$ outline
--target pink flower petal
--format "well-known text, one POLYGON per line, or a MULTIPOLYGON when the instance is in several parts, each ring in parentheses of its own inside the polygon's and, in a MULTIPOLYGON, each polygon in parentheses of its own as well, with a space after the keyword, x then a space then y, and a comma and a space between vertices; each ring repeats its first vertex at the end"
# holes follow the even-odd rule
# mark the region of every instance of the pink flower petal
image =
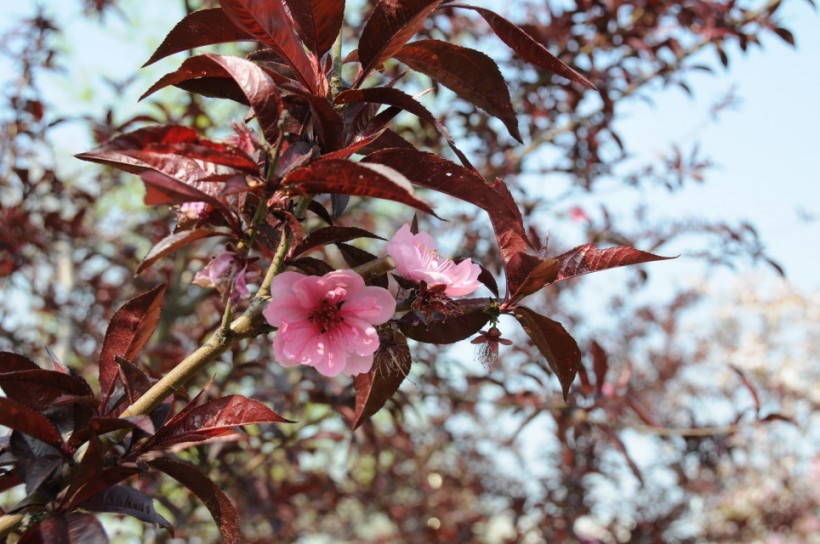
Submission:
POLYGON ((348 298, 342 309, 341 315, 346 316, 351 315, 368 322, 377 325, 385 323, 395 314, 396 302, 392 295, 386 290, 379 287, 368 286, 363 288, 360 292, 348 298))
POLYGON ((368 372, 371 370, 374 360, 373 354, 364 356, 354 355, 350 355, 348 358, 345 370, 345 374, 352 376, 368 372))

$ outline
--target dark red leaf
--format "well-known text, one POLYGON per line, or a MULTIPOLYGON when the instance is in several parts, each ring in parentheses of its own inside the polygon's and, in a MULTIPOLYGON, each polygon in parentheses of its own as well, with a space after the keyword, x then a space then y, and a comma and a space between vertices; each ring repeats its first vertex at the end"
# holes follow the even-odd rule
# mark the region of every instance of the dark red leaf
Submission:
POLYGON ((294 248, 291 252, 292 257, 296 257, 322 246, 339 242, 345 242, 360 238, 371 238, 383 240, 383 238, 366 230, 355 227, 338 227, 332 226, 313 231, 297 245, 294 248))
POLYGON ((143 66, 147 66, 167 56, 198 47, 229 42, 255 40, 247 32, 233 24, 223 10, 219 8, 212 8, 192 12, 188 14, 173 28, 147 62, 143 66))
POLYGON ((606 382, 606 375, 608 371, 608 356, 605 350, 601 347, 599 343, 593 340, 590 346, 590 351, 592 358, 595 377, 595 388, 598 394, 600 394, 604 385, 606 382))
POLYGON ((462 164, 471 170, 475 171, 467 158, 455 145, 454 141, 447 128, 437 119, 420 103, 412 97, 397 89, 385 87, 363 89, 355 89, 344 91, 335 98, 335 103, 355 103, 360 102, 384 104, 396 107, 412 113, 424 121, 432 125, 447 141, 449 146, 458 157, 462 164))
MULTIPOLYGON (((120 379, 126 394, 127 404, 132 404, 140 397, 149 390, 153 382, 141 368, 125 359, 118 356, 115 359, 119 367, 120 379)), ((124 412, 125 406, 120 403, 119 408, 124 412)), ((122 413, 119 409, 114 411, 116 416, 122 413)))
POLYGON ((435 344, 451 344, 469 338, 478 332, 489 321, 491 316, 480 310, 449 317, 435 317, 427 323, 414 314, 408 314, 398 321, 398 326, 407 337, 417 341, 435 344))
POLYGON ((208 54, 188 58, 178 70, 163 77, 142 95, 141 99, 161 88, 188 80, 213 77, 222 78, 228 77, 236 83, 253 109, 265 137, 270 142, 276 141, 278 134, 278 121, 284 107, 280 94, 275 84, 267 73, 254 63, 237 57, 208 54))
POLYGON ((92 434, 99 436, 114 431, 123 429, 132 430, 138 429, 148 434, 153 434, 155 430, 149 416, 135 416, 126 418, 110 417, 99 417, 95 416, 90 419, 87 425, 75 430, 68 442, 69 448, 75 449, 84 442, 89 440, 92 434))
POLYGON ((519 27, 491 10, 478 7, 459 4, 448 4, 448 7, 457 7, 474 10, 480 14, 490 26, 496 35, 519 56, 531 64, 549 70, 554 73, 592 89, 596 88, 588 79, 565 64, 542 45, 519 27))
POLYGON ((619 246, 600 250, 593 242, 575 248, 554 258, 559 264, 559 270, 554 282, 557 282, 589 273, 625 266, 675 258, 659 256, 625 246, 619 246))
POLYGON ((119 366, 114 357, 119 356, 129 360, 134 360, 152 335, 159 320, 161 305, 167 284, 162 284, 149 291, 135 297, 128 301, 117 311, 108 325, 99 360, 100 404, 101 414, 105 411, 119 374, 119 366))
POLYGON ((88 437, 88 445, 82 457, 71 472, 68 482, 68 485, 63 496, 63 505, 68 506, 67 510, 71 509, 72 503, 72 498, 77 492, 80 489, 90 481, 96 479, 102 472, 105 467, 102 448, 99 438, 96 434, 90 433, 88 437))
POLYGON ((15 465, 25 486, 26 494, 30 496, 41 491, 49 494, 53 494, 54 485, 59 477, 60 471, 65 465, 66 459, 61 452, 49 444, 25 434, 15 431, 9 437, 9 451, 16 461, 15 465))
POLYGON ((66 495, 67 502, 64 509, 70 510, 75 508, 81 503, 99 494, 139 472, 137 468, 122 466, 110 466, 102 468, 93 478, 86 480, 73 491, 71 495, 66 495))
POLYGON ((285 0, 295 23, 299 35, 309 50, 319 58, 330 49, 340 32, 343 21, 345 4, 344 0, 285 0))
POLYGON ((426 203, 414 196, 412 184, 401 174, 392 169, 379 165, 374 169, 372 164, 358 163, 347 160, 332 159, 318 161, 290 173, 282 182, 285 186, 297 187, 306 193, 337 193, 391 200, 405 204, 434 215, 432 208, 426 203))
POLYGON ((0 493, 7 491, 7 490, 22 484, 23 480, 21 479, 19 471, 15 468, 12 468, 0 474, 0 493))
POLYGON ((305 257, 288 261, 288 265, 297 268, 308 275, 322 276, 334 270, 329 264, 321 260, 310 257, 305 257))
POLYGON ((390 329, 384 329, 380 335, 381 344, 379 349, 374 356, 373 368, 367 373, 360 374, 354 377, 354 385, 356 393, 355 412, 351 426, 354 430, 376 413, 398 389, 410 370, 412 361, 406 339, 402 334, 390 329))
POLYGON ((507 297, 511 304, 515 304, 525 297, 554 282, 558 272, 559 264, 556 259, 545 259, 523 253, 516 253, 506 265, 507 297))
POLYGON ((495 297, 499 297, 499 291, 497 283, 495 278, 491 272, 487 269, 481 265, 478 265, 481 267, 481 271, 477 279, 479 281, 483 284, 492 292, 495 297))
MULTIPOLYGON (((146 187, 145 203, 149 205, 176 204, 187 202, 206 202, 222 211, 226 218, 232 219, 232 214, 221 201, 194 187, 191 183, 209 179, 222 174, 229 175, 237 171, 231 169, 225 170, 214 164, 207 166, 201 162, 174 152, 178 150, 148 145, 145 150, 122 150, 106 144, 90 152, 77 155, 78 158, 117 168, 140 176, 146 187)), ((116 139, 111 143, 117 144, 116 139)))
POLYGON ((47 517, 27 530, 20 538, 17 544, 108 544, 109 541, 99 520, 92 514, 74 512, 64 513, 60 512, 51 514, 47 517))
POLYGON ((133 488, 120 485, 116 485, 84 502, 77 507, 90 511, 123 514, 131 516, 144 522, 157 524, 173 534, 173 528, 169 521, 155 511, 152 498, 133 488))
POLYGON ((174 418, 156 432, 142 449, 146 451, 153 449, 159 450, 177 443, 202 441, 210 437, 230 431, 232 427, 253 424, 290 422, 261 403, 238 395, 231 395, 211 401, 187 411, 183 418, 174 418))
POLYGON ((522 141, 518 126, 518 120, 512 106, 509 91, 505 81, 496 63, 488 56, 478 51, 437 40, 420 40, 405 45, 394 57, 415 70, 425 74, 452 90, 461 98, 483 109, 503 122, 512 136, 520 142, 522 141))
POLYGON ((568 397, 569 390, 581 364, 581 353, 576 342, 560 323, 539 314, 522 306, 515 309, 514 315, 543 356, 547 359, 548 364, 558 378, 562 388, 564 399, 568 397))
POLYGON ((407 149, 386 149, 368 155, 363 162, 373 162, 387 165, 401 173, 416 184, 460 199, 479 207, 488 213, 497 237, 502 257, 506 263, 516 254, 527 251, 528 243, 520 212, 511 197, 503 182, 498 181, 494 184, 489 184, 482 178, 473 172, 454 163, 431 153, 407 149))
POLYGON ((0 397, 0 425, 13 429, 52 446, 58 449, 62 449, 62 440, 59 431, 51 421, 43 415, 26 406, 20 404, 8 398, 0 397))
POLYGON ((798 423, 792 418, 788 416, 781 414, 777 413, 773 413, 762 417, 759 421, 767 423, 777 421, 790 423, 796 427, 799 427, 798 423))
POLYGON ((0 372, 9 372, 25 370, 36 370, 41 368, 39 366, 28 358, 22 355, 5 351, 0 351, 0 372))
POLYGON ((192 159, 236 169, 249 174, 259 174, 259 167, 255 160, 244 151, 232 145, 201 139, 194 143, 179 143, 170 148, 174 153, 192 159))
POLYGON ((323 151, 328 152, 337 150, 343 146, 344 135, 344 123, 342 117, 333 107, 325 97, 309 93, 295 89, 287 88, 302 98, 309 104, 311 111, 316 133, 323 151))
POLYGON ((419 29, 427 18, 438 6, 442 0, 380 0, 371 13, 362 31, 358 49, 358 59, 362 66, 362 72, 353 86, 357 88, 369 73, 395 54, 419 29))
POLYGON ((84 379, 70 374, 39 369, 0 373, 0 385, 8 398, 37 411, 44 411, 53 406, 58 399, 63 400, 67 397, 86 397, 90 399, 94 397, 93 391, 84 379))
POLYGON ((239 519, 236 510, 222 490, 208 478, 191 465, 183 462, 166 459, 156 459, 147 462, 150 466, 167 474, 194 493, 207 507, 214 519, 222 537, 224 544, 239 544, 241 537, 239 519))
POLYGON ((780 38, 793 47, 797 44, 794 36, 792 32, 784 28, 775 28, 774 31, 780 38))
POLYGON ((268 45, 292 68, 299 79, 306 88, 318 94, 323 94, 318 84, 318 71, 316 63, 311 61, 294 31, 294 25, 281 0, 221 0, 220 4, 225 13, 237 27, 241 28, 262 42, 268 45))
POLYGON ((139 274, 148 268, 161 258, 177 250, 203 238, 215 236, 224 235, 224 233, 203 228, 189 231, 182 231, 169 235, 153 246, 146 256, 137 268, 136 273, 139 274))

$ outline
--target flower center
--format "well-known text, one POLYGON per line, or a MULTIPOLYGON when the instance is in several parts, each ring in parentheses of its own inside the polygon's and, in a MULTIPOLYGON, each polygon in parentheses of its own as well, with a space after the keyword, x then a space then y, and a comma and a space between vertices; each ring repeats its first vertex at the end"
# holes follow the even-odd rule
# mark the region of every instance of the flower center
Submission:
POLYGON ((324 333, 334 328, 344 320, 339 314, 342 306, 342 302, 336 303, 332 303, 327 300, 323 300, 317 309, 313 313, 310 318, 311 321, 320 328, 322 333, 324 333))
POLYGON ((417 246, 421 252, 421 256, 426 270, 436 271, 437 272, 446 272, 455 267, 454 261, 442 257, 437 250, 432 249, 422 244, 417 244, 417 246))

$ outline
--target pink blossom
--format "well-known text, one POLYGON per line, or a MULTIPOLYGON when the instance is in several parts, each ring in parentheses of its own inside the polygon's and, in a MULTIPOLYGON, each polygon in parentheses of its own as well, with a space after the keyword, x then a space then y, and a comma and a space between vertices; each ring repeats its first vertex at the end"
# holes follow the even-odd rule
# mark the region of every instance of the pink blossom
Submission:
POLYGON ((193 283, 202 287, 217 289, 221 293, 229 292, 234 303, 240 298, 246 298, 250 295, 247 286, 247 264, 234 253, 226 251, 220 254, 209 262, 204 268, 196 273, 193 283))
POLYGON ((471 259, 467 259, 456 265, 453 260, 443 258, 436 249, 435 243, 430 235, 424 232, 413 235, 409 225, 405 224, 397 232, 388 244, 387 251, 396 263, 396 272, 401 276, 417 281, 424 281, 430 286, 445 285, 444 293, 450 297, 468 295, 474 292, 481 284, 477 279, 481 271, 478 264, 473 263, 471 259))
POLYGON ((375 327, 388 321, 395 312, 396 302, 385 288, 366 286, 361 276, 350 270, 337 270, 321 276, 307 276, 294 272, 284 272, 275 277, 271 286, 272 300, 263 312, 269 324, 278 328, 273 344, 274 352, 279 363, 287 367, 303 364, 314 367, 323 375, 334 376, 342 373, 351 376, 369 371, 372 367, 374 354, 379 347, 379 337, 375 327))

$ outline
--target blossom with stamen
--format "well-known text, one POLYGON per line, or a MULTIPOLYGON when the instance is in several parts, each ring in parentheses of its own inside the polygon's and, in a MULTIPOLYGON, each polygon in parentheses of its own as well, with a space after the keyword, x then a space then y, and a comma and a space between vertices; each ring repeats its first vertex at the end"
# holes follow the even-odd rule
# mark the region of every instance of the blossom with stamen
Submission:
POLYGON ((481 271, 478 264, 473 263, 471 259, 467 259, 457 264, 453 260, 442 257, 436 249, 435 243, 430 235, 424 232, 412 234, 409 224, 404 224, 388 243, 387 252, 396 263, 396 271, 399 275, 415 281, 424 281, 429 286, 443 285, 445 294, 451 297, 468 295, 474 292, 482 284, 477 279, 481 271))
POLYGON ((354 375, 371 370, 375 353, 379 347, 379 337, 375 327, 388 321, 395 314, 396 302, 387 290, 380 287, 366 286, 361 276, 351 270, 337 270, 321 276, 307 276, 294 272, 285 272, 276 276, 271 285, 271 301, 263 313, 268 322, 278 329, 273 343, 274 353, 279 363, 286 367, 301 364, 314 367, 323 375, 334 376, 339 374, 354 375))

